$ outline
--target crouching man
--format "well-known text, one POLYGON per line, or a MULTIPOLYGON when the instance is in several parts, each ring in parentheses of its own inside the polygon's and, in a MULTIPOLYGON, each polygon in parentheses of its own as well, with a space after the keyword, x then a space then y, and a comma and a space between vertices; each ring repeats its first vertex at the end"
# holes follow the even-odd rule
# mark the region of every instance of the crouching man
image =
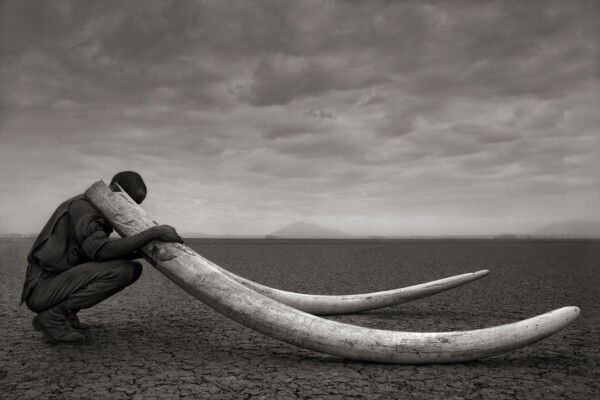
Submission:
MULTIPOLYGON (((91 307, 120 291, 137 280, 142 272, 142 265, 134 259, 137 251, 153 240, 169 242, 183 242, 173 227, 163 225, 154 227, 130 237, 108 240, 112 227, 95 206, 82 194, 69 199, 62 203, 52 215, 35 241, 27 257, 28 265, 21 301, 26 303, 29 309, 38 314, 32 320, 34 329, 40 331, 52 342, 77 343, 85 338, 79 331, 90 327, 79 321, 77 314, 79 310, 91 307)), ((133 200, 139 204, 146 198, 146 187, 140 175, 131 171, 125 171, 114 175, 110 186, 113 191, 119 191, 117 184, 126 191, 133 200)))

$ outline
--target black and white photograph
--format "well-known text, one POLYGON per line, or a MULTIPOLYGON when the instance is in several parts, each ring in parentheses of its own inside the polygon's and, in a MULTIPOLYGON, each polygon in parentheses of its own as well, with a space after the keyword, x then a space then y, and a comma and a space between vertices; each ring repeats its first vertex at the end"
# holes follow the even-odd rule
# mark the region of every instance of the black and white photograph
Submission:
POLYGON ((246 400, 423 399, 600 399, 600 0, 436 0, 362 1, 340 0, 85 0, 0 0, 0 377, 0 399, 132 399, 241 399, 246 400))

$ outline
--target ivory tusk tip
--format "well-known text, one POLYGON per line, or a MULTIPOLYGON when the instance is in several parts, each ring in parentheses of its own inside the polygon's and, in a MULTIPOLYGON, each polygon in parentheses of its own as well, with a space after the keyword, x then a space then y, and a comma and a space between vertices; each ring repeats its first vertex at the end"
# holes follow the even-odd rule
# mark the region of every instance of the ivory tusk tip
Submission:
POLYGON ((570 311, 573 315, 573 319, 575 319, 580 315, 581 311, 579 307, 575 306, 567 306, 569 307, 564 307, 565 309, 570 311))
POLYGON ((474 272, 473 271, 473 276, 479 278, 483 277, 489 274, 490 271, 486 269, 487 270, 482 270, 474 272))
POLYGON ((556 319, 564 321, 564 326, 576 320, 579 316, 581 311, 579 307, 575 306, 567 306, 554 310, 549 313, 554 314, 556 319))

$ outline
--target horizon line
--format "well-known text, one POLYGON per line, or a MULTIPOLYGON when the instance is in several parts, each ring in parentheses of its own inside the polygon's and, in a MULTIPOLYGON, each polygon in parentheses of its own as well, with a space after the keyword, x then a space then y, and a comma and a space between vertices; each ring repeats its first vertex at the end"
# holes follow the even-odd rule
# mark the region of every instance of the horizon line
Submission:
MULTIPOLYGON (((502 239, 506 240, 515 239, 600 239, 600 235, 584 235, 574 234, 552 235, 528 234, 481 234, 475 235, 471 234, 457 235, 371 235, 325 236, 281 236, 268 234, 266 235, 241 235, 229 234, 213 235, 185 233, 181 235, 185 239, 254 239, 277 240, 397 240, 420 239, 502 239)), ((34 238, 39 235, 35 233, 0 233, 0 238, 34 238)))

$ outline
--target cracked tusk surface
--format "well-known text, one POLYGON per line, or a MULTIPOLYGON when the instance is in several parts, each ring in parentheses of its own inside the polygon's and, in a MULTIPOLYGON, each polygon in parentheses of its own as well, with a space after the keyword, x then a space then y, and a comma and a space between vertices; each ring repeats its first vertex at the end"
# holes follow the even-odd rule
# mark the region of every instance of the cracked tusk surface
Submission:
MULTIPOLYGON (((499 354, 534 343, 560 330, 577 318, 579 314, 579 307, 565 307, 522 321, 478 330, 429 333, 391 331, 361 327, 328 320, 300 311, 262 295, 226 275, 221 269, 186 246, 175 243, 152 242, 142 250, 156 268, 189 293, 233 320, 273 338, 304 348, 356 360, 393 363, 441 363, 466 361, 499 354)), ((118 233, 124 236, 132 235, 155 225, 142 208, 136 204, 124 193, 113 193, 104 182, 100 181, 91 186, 86 192, 87 196, 110 222, 118 233)))
POLYGON ((426 297, 455 288, 479 279, 489 274, 489 270, 481 270, 476 272, 463 274, 402 288, 384 291, 361 294, 339 295, 316 295, 291 292, 269 287, 246 279, 220 267, 223 273, 253 290, 281 303, 305 312, 316 315, 334 315, 355 313, 397 305, 426 297))

